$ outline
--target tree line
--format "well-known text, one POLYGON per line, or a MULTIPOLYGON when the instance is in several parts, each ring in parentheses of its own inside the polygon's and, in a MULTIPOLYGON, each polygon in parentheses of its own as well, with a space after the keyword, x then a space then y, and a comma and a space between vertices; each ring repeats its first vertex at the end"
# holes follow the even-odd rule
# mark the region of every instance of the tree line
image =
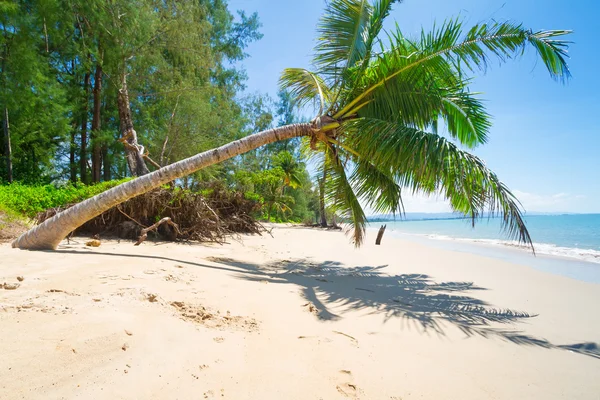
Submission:
MULTIPOLYGON (((249 43, 262 38, 258 14, 232 13, 224 0, 199 0, 191 2, 168 0, 0 0, 0 102, 3 131, 1 155, 4 161, 0 166, 0 183, 20 182, 26 184, 89 184, 143 175, 179 160, 270 127, 296 122, 295 106, 289 94, 281 91, 275 101, 265 94, 243 95, 245 72, 239 67, 249 43)), ((188 189, 200 189, 205 182, 218 180, 264 204, 261 211, 265 219, 314 220, 319 200, 313 188, 295 138, 250 153, 182 179, 176 183, 188 189)))

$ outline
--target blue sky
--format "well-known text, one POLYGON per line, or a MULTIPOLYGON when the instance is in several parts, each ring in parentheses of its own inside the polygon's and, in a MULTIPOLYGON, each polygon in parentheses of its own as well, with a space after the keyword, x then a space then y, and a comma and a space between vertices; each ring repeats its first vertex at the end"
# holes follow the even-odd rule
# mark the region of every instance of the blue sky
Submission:
MULTIPOLYGON (((566 85, 554 82, 531 52, 521 59, 501 66, 493 63, 485 75, 477 76, 471 90, 483 92, 489 112, 495 117, 488 144, 475 149, 474 153, 483 159, 515 193, 528 211, 563 212, 600 212, 600 77, 599 71, 600 49, 595 28, 600 10, 600 2, 580 0, 406 0, 396 6, 388 19, 388 28, 395 20, 406 34, 417 34, 422 27, 429 28, 436 21, 440 22, 449 17, 461 15, 468 25, 492 19, 521 22, 535 31, 545 29, 573 29, 570 66, 573 77, 566 85)), ((246 49, 250 56, 243 64, 248 74, 247 91, 267 93, 275 97, 280 72, 287 67, 309 67, 315 35, 315 27, 324 6, 324 0, 229 0, 231 10, 257 11, 261 21, 264 38, 246 49)), ((450 209, 442 199, 417 197, 405 199, 406 212, 441 212, 450 209)))

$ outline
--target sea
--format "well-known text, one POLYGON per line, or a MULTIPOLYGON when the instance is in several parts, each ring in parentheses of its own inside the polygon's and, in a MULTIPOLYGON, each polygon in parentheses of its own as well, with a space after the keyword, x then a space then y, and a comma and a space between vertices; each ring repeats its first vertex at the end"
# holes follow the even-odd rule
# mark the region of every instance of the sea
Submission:
POLYGON ((484 219, 476 222, 473 228, 470 219, 430 219, 426 217, 416 220, 404 220, 400 219, 381 222, 373 222, 368 225, 371 231, 383 224, 387 225, 386 235, 395 236, 447 249, 472 253, 528 265, 538 269, 589 282, 600 283, 600 214, 565 214, 561 215, 526 215, 526 223, 534 244, 535 256, 531 249, 506 238, 501 229, 501 220, 497 218, 484 219))

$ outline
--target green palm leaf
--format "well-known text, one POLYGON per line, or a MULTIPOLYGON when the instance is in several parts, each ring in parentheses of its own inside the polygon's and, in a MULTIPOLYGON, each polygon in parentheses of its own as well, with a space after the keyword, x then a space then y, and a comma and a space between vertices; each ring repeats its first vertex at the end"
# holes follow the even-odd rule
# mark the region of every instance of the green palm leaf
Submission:
POLYGON ((356 196, 364 201, 366 206, 370 208, 373 212, 380 214, 388 213, 395 214, 404 212, 401 194, 401 188, 397 183, 393 174, 389 172, 384 172, 371 163, 360 158, 356 160, 356 165, 349 179, 350 184, 354 189, 356 196))
POLYGON ((310 103, 318 103, 320 107, 319 115, 322 115, 326 104, 331 104, 332 96, 330 90, 321 77, 314 73, 302 68, 289 68, 284 70, 280 78, 279 83, 280 87, 288 90, 291 96, 292 100, 298 107, 302 107, 310 103))
POLYGON ((519 202, 506 186, 485 165, 480 159, 460 149, 443 137, 387 121, 363 118, 349 122, 345 125, 349 135, 348 140, 363 158, 370 160, 381 169, 388 169, 393 172, 400 186, 411 188, 414 193, 421 192, 429 194, 440 193, 448 199, 455 210, 471 217, 474 221, 483 216, 500 214, 503 218, 503 228, 509 237, 531 245, 531 239, 524 222, 519 202))
POLYGON ((327 172, 327 178, 325 183, 326 199, 332 209, 348 222, 350 223, 353 242, 357 247, 363 243, 367 219, 357 196, 346 173, 344 162, 340 157, 338 150, 331 146, 328 146, 325 152, 324 163, 320 168, 326 168, 327 172))
POLYGON ((353 66, 364 58, 367 51, 366 43, 368 26, 372 12, 372 7, 367 0, 333 0, 328 2, 325 11, 318 24, 317 29, 318 35, 313 62, 318 68, 320 72, 329 75, 336 75, 339 79, 340 71, 353 66))
MULTIPOLYGON (((423 80, 428 78, 432 86, 437 85, 438 89, 455 90, 465 86, 462 70, 486 69, 491 55, 502 61, 521 55, 529 44, 536 50, 554 79, 566 79, 570 74, 566 63, 568 42, 558 38, 570 32, 566 30, 533 32, 511 23, 478 24, 463 35, 462 22, 453 19, 430 33, 423 32, 419 41, 411 41, 404 37, 399 30, 390 37, 391 49, 380 54, 367 68, 364 74, 349 82, 350 87, 345 92, 352 94, 352 98, 344 97, 344 104, 333 118, 342 118, 357 110, 359 106, 370 104, 372 100, 382 97, 394 98, 399 85, 413 79, 423 80), (360 90, 356 90, 355 85, 359 85, 360 90)), ((453 133, 459 137, 464 135, 458 131, 453 133)))

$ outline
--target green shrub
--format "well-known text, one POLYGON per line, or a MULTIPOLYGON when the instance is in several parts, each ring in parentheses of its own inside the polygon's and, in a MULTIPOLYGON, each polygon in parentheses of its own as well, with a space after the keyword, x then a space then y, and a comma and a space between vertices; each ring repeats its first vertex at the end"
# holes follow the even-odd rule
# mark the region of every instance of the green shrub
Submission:
POLYGON ((38 213, 51 208, 79 202, 109 189, 127 180, 121 180, 119 181, 111 181, 99 183, 94 185, 74 184, 69 183, 61 187, 57 187, 53 185, 25 185, 17 183, 0 186, 0 208, 9 212, 14 212, 32 218, 38 213))

